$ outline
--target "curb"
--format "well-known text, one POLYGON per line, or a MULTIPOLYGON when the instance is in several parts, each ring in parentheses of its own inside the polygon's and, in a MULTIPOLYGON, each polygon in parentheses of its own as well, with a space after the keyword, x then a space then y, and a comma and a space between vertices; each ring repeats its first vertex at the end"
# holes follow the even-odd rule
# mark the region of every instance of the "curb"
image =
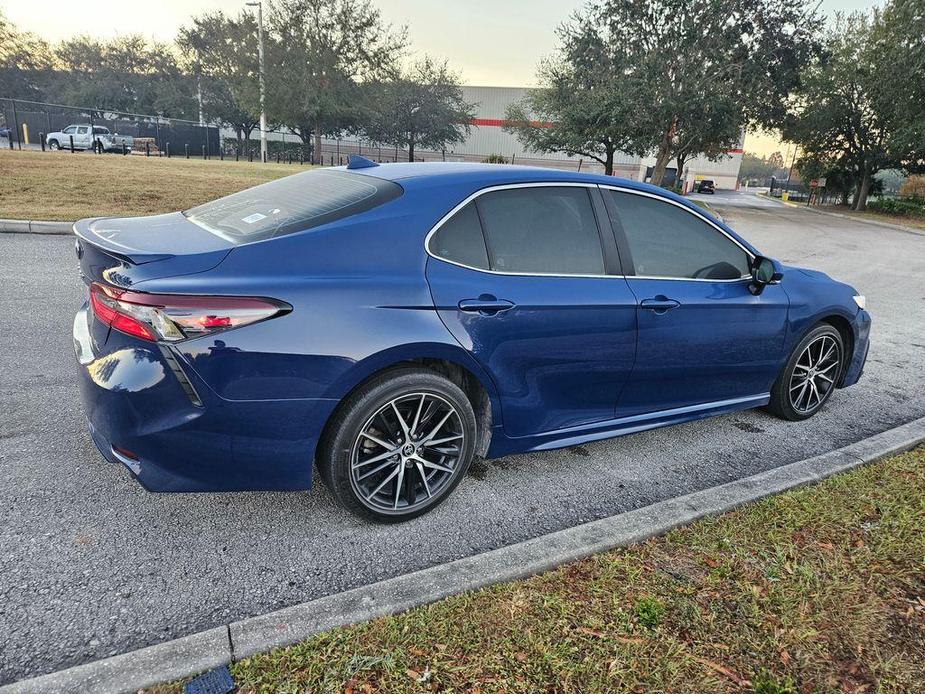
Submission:
POLYGON ((295 643, 322 631, 404 611, 455 594, 540 573, 588 555, 640 542, 706 516, 719 514, 767 496, 815 482, 914 447, 925 440, 924 417, 830 452, 728 483, 470 557, 240 621, 156 645, 0 687, 0 694, 36 694, 44 692, 131 692, 214 668, 262 652, 295 643))
POLYGON ((70 235, 72 232, 73 222, 6 219, 0 219, 0 233, 24 233, 58 235, 70 235))
POLYGON ((824 210, 820 210, 807 205, 782 201, 764 194, 759 193, 758 195, 764 198, 795 209, 802 209, 813 213, 881 227, 917 235, 925 235, 925 230, 915 228, 902 225, 854 216, 841 213, 824 210))

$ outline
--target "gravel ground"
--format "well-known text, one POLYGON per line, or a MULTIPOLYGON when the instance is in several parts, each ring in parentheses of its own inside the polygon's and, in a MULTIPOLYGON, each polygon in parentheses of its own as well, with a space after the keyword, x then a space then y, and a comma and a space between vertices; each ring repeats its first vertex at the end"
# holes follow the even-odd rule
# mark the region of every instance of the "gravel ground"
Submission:
POLYGON ((145 492, 121 467, 103 463, 87 435, 79 402, 70 332, 72 316, 86 292, 77 278, 71 238, 0 234, 0 470, 0 668, 0 684, 111 655, 614 514, 819 454, 925 414, 925 236, 814 214, 745 195, 719 194, 707 198, 731 224, 767 253, 788 262, 818 268, 851 283, 867 295, 875 326, 866 375, 858 386, 838 392, 825 411, 807 423, 788 424, 756 410, 562 450, 477 463, 451 499, 433 513, 409 523, 390 527, 367 525, 335 507, 322 485, 302 494, 153 495, 145 492))

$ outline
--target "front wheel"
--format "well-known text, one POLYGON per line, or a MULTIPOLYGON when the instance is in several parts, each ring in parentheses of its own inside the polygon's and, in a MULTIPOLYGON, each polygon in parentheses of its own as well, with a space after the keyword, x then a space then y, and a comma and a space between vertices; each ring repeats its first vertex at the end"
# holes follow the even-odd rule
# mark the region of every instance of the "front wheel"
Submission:
POLYGON ((840 334, 832 325, 822 324, 810 331, 794 349, 784 368, 772 388, 768 409, 779 417, 793 421, 805 420, 818 412, 831 396, 841 375, 844 361, 844 344, 840 334))
POLYGON ((48 146, 50 150, 54 151, 58 151, 60 148, 59 142, 53 139, 48 142, 48 146))
POLYGON ((326 484, 338 502, 358 515, 382 522, 398 522, 418 516, 432 509, 447 497, 466 474, 475 449, 476 421, 472 407, 464 392, 450 380, 430 370, 403 367, 381 375, 359 389, 346 400, 330 426, 319 455, 319 469, 326 484))

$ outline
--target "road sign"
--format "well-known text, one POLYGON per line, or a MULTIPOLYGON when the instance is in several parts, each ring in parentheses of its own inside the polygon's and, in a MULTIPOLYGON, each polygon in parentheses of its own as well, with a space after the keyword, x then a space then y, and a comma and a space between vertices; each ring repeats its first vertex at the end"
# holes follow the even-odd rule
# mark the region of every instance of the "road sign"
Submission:
POLYGON ((826 178, 822 177, 824 178, 821 178, 817 179, 818 187, 823 188, 826 186, 826 178))

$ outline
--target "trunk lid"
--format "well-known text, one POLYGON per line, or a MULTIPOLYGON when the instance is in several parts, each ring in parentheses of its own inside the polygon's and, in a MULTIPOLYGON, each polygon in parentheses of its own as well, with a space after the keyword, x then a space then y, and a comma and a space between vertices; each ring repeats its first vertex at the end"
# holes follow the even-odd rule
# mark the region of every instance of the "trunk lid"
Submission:
POLYGON ((233 248, 234 244, 189 221, 181 212, 143 217, 82 219, 74 224, 76 238, 75 248, 84 282, 103 281, 116 286, 127 288, 149 279, 200 273, 216 267, 233 248))

